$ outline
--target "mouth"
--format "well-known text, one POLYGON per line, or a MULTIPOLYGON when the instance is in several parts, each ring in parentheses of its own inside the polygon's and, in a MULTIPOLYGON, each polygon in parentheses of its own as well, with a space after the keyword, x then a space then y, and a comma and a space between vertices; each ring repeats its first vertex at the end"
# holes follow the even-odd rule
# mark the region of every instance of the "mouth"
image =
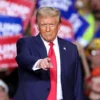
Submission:
POLYGON ((51 36, 53 34, 48 32, 44 34, 46 34, 46 36, 51 36))
POLYGON ((93 14, 100 14, 100 10, 95 10, 91 12, 95 13, 93 14))
POLYGON ((92 11, 93 15, 94 13, 95 19, 99 21, 100 19, 100 10, 96 10, 92 11))

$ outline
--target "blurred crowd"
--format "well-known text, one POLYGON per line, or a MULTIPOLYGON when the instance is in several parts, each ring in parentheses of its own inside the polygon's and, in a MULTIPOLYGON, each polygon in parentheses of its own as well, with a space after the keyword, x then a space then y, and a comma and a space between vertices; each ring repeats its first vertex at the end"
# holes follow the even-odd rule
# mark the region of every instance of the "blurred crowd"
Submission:
MULTIPOLYGON (((78 46, 77 47, 80 55, 81 65, 82 63, 83 75, 83 82, 84 88, 85 100, 100 100, 100 36, 99 34, 97 38, 95 35, 95 33, 99 30, 100 26, 100 0, 75 0, 75 5, 74 5, 79 14, 89 23, 89 27, 88 28, 83 36, 82 41, 74 41, 73 43, 78 46)), ((18 82, 18 73, 17 68, 13 68, 15 69, 7 69, 3 71, 0 71, 0 100, 8 100, 13 99, 13 97, 16 91, 18 82)), ((27 35, 29 31, 29 26, 25 33, 27 35)), ((34 1, 36 0, 32 0, 34 1)))

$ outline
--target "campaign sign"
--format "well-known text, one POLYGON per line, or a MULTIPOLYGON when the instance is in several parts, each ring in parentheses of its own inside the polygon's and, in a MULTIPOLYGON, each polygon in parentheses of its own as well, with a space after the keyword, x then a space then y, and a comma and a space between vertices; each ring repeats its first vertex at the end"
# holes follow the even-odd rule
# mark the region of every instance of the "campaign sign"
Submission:
MULTIPOLYGON (((63 18, 60 20, 62 21, 60 29, 59 28, 58 35, 59 37, 72 42, 74 39, 74 35, 72 25, 69 21, 63 18)), ((30 25, 31 23, 30 27, 31 25, 31 34, 32 36, 36 36, 39 32, 37 28, 36 21, 36 19, 33 15, 32 18, 30 22, 31 22, 30 25)))
POLYGON ((17 64, 15 60, 16 54, 16 41, 20 38, 22 37, 20 36, 12 36, 14 37, 5 38, 1 38, 0 36, 0 68, 4 68, 13 67, 17 67, 17 64))
POLYGON ((75 5, 76 0, 70 0, 72 3, 72 5, 75 5))
POLYGON ((94 35, 94 38, 100 38, 100 26, 97 31, 94 35))
POLYGON ((74 0, 37 0, 37 8, 47 6, 54 7, 60 9, 64 11, 66 11, 69 7, 70 6, 74 3, 74 0))
POLYGON ((8 0, 6 1, 0 0, 0 14, 3 15, 15 16, 20 17, 22 18, 24 26, 24 31, 26 29, 30 18, 32 14, 33 10, 35 6, 35 3, 31 1, 26 0, 28 1, 24 0, 8 0))
POLYGON ((76 39, 82 36, 87 28, 88 28, 89 24, 88 23, 83 17, 79 15, 77 11, 75 9, 73 5, 73 3, 76 1, 72 0, 54 0, 56 1, 52 0, 38 0, 37 4, 38 6, 37 5, 38 8, 43 6, 47 6, 54 7, 59 9, 61 13, 61 17, 66 19, 70 21, 73 27, 74 31, 75 39, 76 39))
POLYGON ((17 17, 4 16, 0 16, 0 37, 6 37, 19 35, 23 35, 23 32, 22 19, 17 17))
POLYGON ((29 33, 33 36, 36 36, 39 32, 37 28, 36 21, 36 19, 33 15, 30 21, 30 32, 32 33, 29 33))
POLYGON ((87 28, 88 28, 89 24, 82 16, 80 16, 73 6, 70 6, 67 12, 61 10, 61 14, 63 18, 64 16, 64 18, 69 20, 72 24, 74 31, 75 39, 79 38, 83 35, 87 28))
POLYGON ((62 18, 61 22, 62 20, 61 26, 58 32, 58 36, 61 38, 62 38, 71 42, 74 41, 74 34, 72 24, 67 20, 63 18, 62 18))

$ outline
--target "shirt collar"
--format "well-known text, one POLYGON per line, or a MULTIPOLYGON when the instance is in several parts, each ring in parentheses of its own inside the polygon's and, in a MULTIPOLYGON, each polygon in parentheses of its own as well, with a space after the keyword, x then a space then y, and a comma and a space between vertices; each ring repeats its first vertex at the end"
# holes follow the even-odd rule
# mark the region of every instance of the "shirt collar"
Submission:
MULTIPOLYGON (((47 45, 48 47, 49 42, 45 41, 42 37, 41 34, 40 36, 42 40, 46 47, 47 45)), ((58 41, 57 37, 56 37, 53 42, 55 46, 58 45, 58 41)))

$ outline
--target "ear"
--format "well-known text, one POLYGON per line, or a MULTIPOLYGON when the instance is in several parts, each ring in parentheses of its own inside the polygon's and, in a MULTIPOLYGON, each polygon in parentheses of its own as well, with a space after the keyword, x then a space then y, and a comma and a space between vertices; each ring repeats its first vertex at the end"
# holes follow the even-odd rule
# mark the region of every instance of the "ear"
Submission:
POLYGON ((36 24, 37 29, 39 30, 39 26, 40 25, 36 24))
POLYGON ((61 22, 58 27, 58 30, 60 30, 61 26, 61 22))

